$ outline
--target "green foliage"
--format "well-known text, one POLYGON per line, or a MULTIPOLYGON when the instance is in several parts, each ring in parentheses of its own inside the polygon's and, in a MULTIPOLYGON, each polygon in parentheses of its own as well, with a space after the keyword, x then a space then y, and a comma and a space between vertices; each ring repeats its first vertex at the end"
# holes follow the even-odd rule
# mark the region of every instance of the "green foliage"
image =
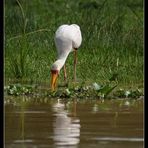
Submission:
POLYGON ((128 90, 121 89, 117 90, 115 93, 114 91, 114 96, 121 98, 139 98, 139 97, 144 95, 141 89, 132 90, 128 90))
POLYGON ((4 88, 5 92, 9 95, 16 95, 14 96, 23 95, 27 95, 33 93, 33 92, 36 88, 36 86, 34 85, 26 85, 16 84, 13 84, 9 85, 4 88))
POLYGON ((104 84, 97 84, 96 82, 91 85, 82 84, 80 85, 69 87, 70 88, 65 87, 59 88, 55 91, 48 91, 50 90, 43 91, 45 90, 40 91, 40 89, 38 89, 36 85, 29 85, 13 84, 9 85, 4 88, 6 94, 9 95, 13 95, 17 96, 22 95, 26 95, 39 96, 51 98, 65 98, 72 99, 70 98, 88 99, 100 99, 115 98, 113 97, 120 98, 138 98, 144 95, 141 89, 131 90, 126 90, 120 89, 113 92, 113 91, 117 86, 117 84, 108 83, 104 84))
POLYGON ((24 36, 23 41, 19 42, 18 41, 17 52, 16 49, 13 49, 13 51, 11 51, 10 62, 10 69, 14 77, 20 79, 20 78, 24 78, 27 74, 28 70, 27 72, 27 66, 28 62, 27 60, 29 49, 28 44, 27 46, 27 42, 25 38, 24 36))
MULTIPOLYGON (((42 0, 33 0, 29 1, 19 0, 5 0, 5 79, 26 79, 33 81, 39 80, 42 81, 49 81, 50 75, 50 68, 56 57, 56 49, 54 43, 54 34, 58 26, 65 24, 77 23, 81 28, 83 40, 78 54, 77 76, 81 81, 100 82, 117 80, 119 84, 142 83, 144 78, 143 75, 143 41, 144 43, 143 34, 143 0, 125 0, 127 1, 119 0, 78 0, 77 2, 74 0, 56 0, 52 1, 42 0)), ((66 64, 68 71, 69 80, 72 81, 73 69, 73 56, 69 56, 66 64)), ((63 77, 63 71, 61 74, 59 84, 62 80, 61 77, 63 77)))
POLYGON ((100 88, 97 92, 98 92, 98 96, 101 97, 106 98, 107 96, 107 94, 108 96, 110 92, 111 93, 114 88, 118 86, 116 85, 112 86, 109 84, 106 85, 100 88))

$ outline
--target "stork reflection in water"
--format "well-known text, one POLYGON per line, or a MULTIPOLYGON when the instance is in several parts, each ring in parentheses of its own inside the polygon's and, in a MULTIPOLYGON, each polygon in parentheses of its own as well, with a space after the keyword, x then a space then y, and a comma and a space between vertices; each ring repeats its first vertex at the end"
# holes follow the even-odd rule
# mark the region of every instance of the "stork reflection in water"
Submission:
MULTIPOLYGON (((55 143, 56 146, 62 148, 59 146, 63 146, 68 145, 69 147, 76 148, 79 143, 80 139, 79 140, 80 134, 80 121, 76 116, 76 110, 73 111, 75 112, 69 112, 66 108, 65 104, 60 101, 62 100, 58 100, 58 101, 54 106, 53 104, 53 108, 55 119, 53 124, 54 128, 54 135, 53 139, 55 143)), ((74 104, 73 104, 74 106, 76 105, 74 104)), ((72 102, 75 103, 77 102, 72 102)), ((76 109, 75 107, 74 109, 76 109)))

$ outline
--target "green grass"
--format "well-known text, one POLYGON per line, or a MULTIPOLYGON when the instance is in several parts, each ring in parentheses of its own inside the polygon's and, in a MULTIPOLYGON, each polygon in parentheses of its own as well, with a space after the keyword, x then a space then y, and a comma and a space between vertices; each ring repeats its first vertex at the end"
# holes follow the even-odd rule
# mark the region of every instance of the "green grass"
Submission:
MULTIPOLYGON (((76 0, 33 0, 29 1, 21 0, 5 0, 5 69, 4 67, 5 75, 5 81, 9 83, 10 80, 26 80, 32 83, 41 82, 50 82, 50 68, 56 57, 56 50, 54 42, 54 34, 58 26, 62 24, 68 24, 75 23, 79 25, 81 29, 83 38, 82 44, 78 52, 77 77, 80 82, 102 82, 100 83, 107 82, 114 74, 118 74, 117 79, 119 85, 126 85, 130 86, 141 85, 143 84, 144 74, 143 62, 144 58, 143 51, 143 41, 144 43, 143 34, 143 0, 76 0)), ((68 58, 66 63, 69 82, 73 80, 73 54, 71 53, 68 58)), ((61 72, 59 83, 63 81, 63 72, 61 72)))

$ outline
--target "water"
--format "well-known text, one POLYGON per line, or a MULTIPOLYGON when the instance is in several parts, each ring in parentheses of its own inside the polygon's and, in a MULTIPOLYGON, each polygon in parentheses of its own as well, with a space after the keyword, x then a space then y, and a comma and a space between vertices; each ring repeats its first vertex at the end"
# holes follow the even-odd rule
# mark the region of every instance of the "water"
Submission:
MULTIPOLYGON (((143 131, 143 100, 133 100, 129 101, 125 100, 106 100, 102 102, 98 100, 90 101, 92 100, 74 100, 68 101, 67 99, 61 100, 55 100, 57 99, 50 100, 46 98, 44 99, 33 99, 29 98, 24 99, 20 98, 15 102, 10 101, 5 103, 5 148, 143 148, 144 144, 143 131)), ((11 100, 15 100, 14 98, 11 100)))

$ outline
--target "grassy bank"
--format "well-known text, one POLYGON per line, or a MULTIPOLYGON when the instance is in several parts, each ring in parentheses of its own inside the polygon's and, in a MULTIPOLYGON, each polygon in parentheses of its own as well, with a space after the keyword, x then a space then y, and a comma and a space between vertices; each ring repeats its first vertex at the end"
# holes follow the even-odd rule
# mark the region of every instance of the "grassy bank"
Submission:
MULTIPOLYGON (((119 85, 132 86, 142 86, 143 82, 143 31, 143 0, 76 0, 33 0, 29 1, 23 0, 5 0, 5 69, 5 81, 9 83, 12 80, 26 80, 32 83, 41 82, 49 83, 50 75, 50 68, 56 57, 56 50, 54 42, 54 34, 58 26, 62 24, 69 24, 74 23, 78 24, 81 28, 83 39, 82 45, 79 50, 78 54, 77 77, 80 82, 98 82, 105 83, 112 77, 117 76, 115 78, 119 85)), ((73 54, 70 54, 66 63, 70 82, 73 78, 73 54)), ((63 80, 63 72, 61 72, 59 83, 63 80)))

